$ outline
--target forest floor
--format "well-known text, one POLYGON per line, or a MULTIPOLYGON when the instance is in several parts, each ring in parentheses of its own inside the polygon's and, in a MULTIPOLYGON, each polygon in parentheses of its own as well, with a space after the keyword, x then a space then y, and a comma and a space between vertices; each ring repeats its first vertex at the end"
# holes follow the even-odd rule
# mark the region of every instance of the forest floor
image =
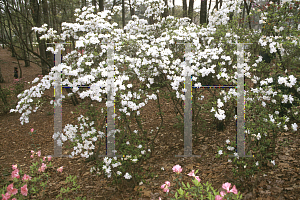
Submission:
MULTIPOLYGON (((183 168, 183 182, 192 184, 192 178, 186 175, 192 170, 199 170, 197 174, 203 183, 210 182, 213 187, 221 191, 223 182, 233 182, 233 178, 237 179, 240 177, 234 177, 232 171, 233 165, 227 161, 228 157, 215 158, 217 151, 217 146, 225 146, 226 139, 235 140, 236 134, 236 124, 234 120, 229 123, 224 131, 216 131, 212 117, 200 115, 208 120, 209 125, 204 133, 199 133, 200 137, 198 143, 193 136, 193 154, 202 156, 198 158, 179 158, 174 156, 184 154, 183 132, 173 126, 177 121, 173 105, 160 95, 160 101, 164 115, 164 121, 165 129, 162 129, 154 143, 155 147, 151 157, 141 165, 148 174, 156 174, 145 178, 150 183, 132 188, 132 181, 128 180, 124 185, 118 187, 108 186, 111 181, 102 174, 98 176, 94 173, 90 173, 90 169, 97 161, 88 161, 78 155, 73 158, 52 158, 53 167, 49 170, 50 174, 44 197, 41 193, 30 199, 55 199, 61 189, 72 186, 65 182, 67 176, 76 174, 78 186, 80 185, 79 193, 71 192, 65 197, 72 199, 79 196, 89 199, 109 199, 113 200, 134 199, 148 200, 161 198, 166 199, 165 195, 160 187, 166 181, 173 183, 175 178, 172 167, 178 164, 183 168), (63 165, 63 173, 57 173, 56 169, 63 165)), ((46 103, 36 112, 30 114, 29 123, 20 124, 21 113, 9 113, 0 115, 0 188, 12 182, 11 173, 13 164, 20 164, 22 171, 29 172, 32 161, 30 152, 36 147, 41 150, 42 156, 54 155, 54 142, 52 138, 54 127, 53 105, 46 103), (28 134, 32 128, 37 132, 34 138, 28 134)), ((276 150, 275 162, 278 168, 270 166, 263 169, 263 173, 249 178, 246 183, 247 187, 243 189, 237 188, 237 190, 242 192, 244 199, 262 199, 267 200, 276 199, 280 200, 287 199, 300 200, 300 158, 300 136, 294 133, 279 133, 276 150), (289 143, 283 146, 278 143, 288 138, 289 143)), ((0 66, 5 83, 0 83, 2 88, 13 86, 13 68, 18 66, 16 58, 11 57, 11 52, 6 49, 0 48, 0 66)), ((85 114, 86 110, 73 105, 71 99, 67 99, 62 102, 62 128, 67 124, 78 124, 77 117, 85 114), (70 114, 75 108, 79 109, 79 114, 70 114)), ((145 130, 155 129, 161 122, 160 117, 155 113, 159 112, 156 101, 150 100, 141 112, 142 118, 148 120, 142 124, 145 130)), ((30 67, 24 68, 24 61, 20 61, 25 82, 33 81, 35 77, 41 74, 41 68, 32 62, 30 67)), ((92 103, 98 111, 105 106, 105 102, 100 103, 96 101, 89 102, 85 99, 78 98, 80 102, 87 104, 92 103)), ((53 87, 45 91, 44 95, 48 101, 53 98, 54 90, 53 87)), ((70 155, 73 149, 66 149, 63 144, 62 151, 64 155, 70 155)), ((131 130, 138 129, 135 121, 130 126, 131 130)), ((30 85, 25 85, 25 89, 29 89, 30 85)), ((63 89, 63 93, 66 97, 67 92, 63 89)), ((211 95, 206 90, 205 95, 211 95)))

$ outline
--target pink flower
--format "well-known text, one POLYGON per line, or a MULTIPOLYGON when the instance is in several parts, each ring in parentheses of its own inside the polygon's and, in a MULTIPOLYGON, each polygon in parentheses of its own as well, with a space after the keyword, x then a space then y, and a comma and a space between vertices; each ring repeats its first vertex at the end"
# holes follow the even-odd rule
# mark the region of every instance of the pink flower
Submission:
POLYGON ((51 161, 51 156, 49 156, 48 159, 48 161, 51 161))
POLYGON ((173 172, 176 172, 178 174, 182 172, 182 169, 180 165, 176 165, 172 168, 173 172))
POLYGON ((42 165, 38 170, 40 172, 44 172, 47 167, 43 162, 42 165))
POLYGON ((231 186, 231 185, 232 184, 227 182, 223 184, 222 187, 222 188, 227 190, 227 193, 233 192, 231 193, 237 194, 238 193, 236 188, 234 184, 233 188, 230 190, 229 190, 231 186))
POLYGON ((28 175, 24 174, 23 179, 22 177, 23 182, 26 181, 31 180, 31 177, 28 175))
POLYGON ((238 192, 235 185, 234 185, 232 189, 229 191, 235 194, 238 194, 238 192))
POLYGON ((2 200, 7 200, 12 196, 8 193, 7 192, 4 196, 2 193, 2 200))
POLYGON ((170 182, 168 181, 166 181, 165 184, 162 185, 161 188, 164 189, 163 191, 168 193, 169 191, 169 189, 168 189, 170 186, 170 182))
POLYGON ((215 200, 223 200, 223 198, 221 196, 217 195, 216 194, 215 200))
POLYGON ((225 182, 222 186, 222 188, 227 190, 228 192, 230 187, 231 187, 231 183, 226 182, 226 184, 225 182))
POLYGON ((34 155, 29 156, 32 158, 34 158, 34 155))
POLYGON ((186 175, 190 176, 195 176, 194 171, 193 169, 189 174, 186 175))
POLYGON ((33 155, 35 153, 32 149, 31 152, 33 155))
POLYGON ((16 169, 12 172, 12 178, 20 178, 19 173, 18 175, 19 171, 20 170, 16 169))
POLYGON ((32 132, 35 130, 32 128, 31 131, 32 132))
POLYGON ((21 194, 25 196, 27 196, 28 192, 27 185, 26 183, 22 188, 21 186, 21 194))
POLYGON ((195 176, 195 179, 199 182, 202 180, 198 177, 200 176, 195 176))
POLYGON ((15 188, 13 188, 13 183, 8 186, 7 187, 7 191, 9 194, 13 194, 14 195, 18 193, 18 190, 15 188))
POLYGON ((14 170, 17 169, 17 163, 16 165, 12 165, 12 169, 14 170))
POLYGON ((18 200, 15 198, 11 199, 14 200, 18 200))
POLYGON ((37 154, 39 158, 41 155, 41 151, 38 151, 37 154))
POLYGON ((59 172, 62 172, 63 168, 63 167, 64 166, 60 167, 56 170, 59 172))
POLYGON ((226 194, 226 192, 222 191, 220 193, 223 198, 226 194))

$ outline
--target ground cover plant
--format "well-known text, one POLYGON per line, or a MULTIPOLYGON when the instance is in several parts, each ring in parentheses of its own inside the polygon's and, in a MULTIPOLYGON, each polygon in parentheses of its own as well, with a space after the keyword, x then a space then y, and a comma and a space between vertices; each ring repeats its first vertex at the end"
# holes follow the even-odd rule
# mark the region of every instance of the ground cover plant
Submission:
MULTIPOLYGON (((106 91, 95 88, 104 88, 107 74, 105 59, 106 45, 98 44, 105 35, 101 35, 98 28, 90 25, 99 20, 105 28, 101 28, 101 33, 108 34, 116 43, 116 52, 124 52, 126 56, 116 55, 114 65, 119 66, 127 66, 126 70, 122 71, 122 76, 116 76, 117 83, 115 100, 117 117, 116 149, 119 154, 128 156, 119 160, 115 158, 106 158, 102 161, 97 160, 96 169, 108 178, 112 178, 112 185, 123 186, 131 179, 132 188, 144 182, 142 164, 151 158, 154 147, 154 142, 163 127, 163 114, 158 93, 161 93, 168 103, 172 103, 175 110, 179 115, 178 127, 183 127, 183 104, 184 96, 176 90, 183 87, 183 79, 180 75, 184 75, 183 54, 174 54, 174 42, 180 40, 193 43, 194 52, 190 55, 185 54, 185 59, 191 58, 193 81, 195 86, 199 86, 208 79, 215 78, 209 73, 215 73, 220 85, 231 83, 235 84, 237 63, 235 57, 238 53, 228 43, 238 38, 243 41, 252 42, 259 41, 258 45, 263 47, 269 43, 267 49, 272 53, 277 50, 277 54, 285 50, 279 42, 288 45, 290 51, 299 51, 298 38, 290 36, 293 40, 292 44, 283 40, 279 37, 265 36, 254 31, 246 34, 244 29, 238 27, 235 17, 232 22, 228 23, 227 14, 237 9, 237 2, 229 2, 222 10, 211 16, 209 26, 198 27, 187 23, 185 21, 168 17, 160 22, 151 26, 145 25, 145 21, 135 17, 133 21, 127 25, 129 30, 126 36, 107 22, 92 14, 92 8, 83 8, 78 21, 85 21, 85 25, 78 25, 64 24, 66 31, 60 36, 55 36, 50 28, 46 37, 63 40, 70 34, 75 38, 77 30, 86 31, 85 38, 80 36, 76 48, 84 48, 85 52, 82 56, 76 50, 64 57, 64 63, 57 67, 53 67, 49 75, 42 78, 41 82, 34 88, 41 88, 36 92, 32 90, 24 92, 17 97, 28 96, 17 106, 15 111, 27 109, 20 119, 22 125, 29 122, 28 116, 31 112, 26 103, 30 102, 29 97, 37 97, 42 90, 49 89, 54 79, 54 72, 62 70, 64 75, 71 75, 71 79, 63 75, 64 83, 77 86, 77 82, 98 86, 91 88, 91 92, 85 91, 80 94, 77 89, 73 88, 73 93, 77 93, 82 99, 89 96, 91 100, 102 102, 100 95, 106 91), (149 99, 157 100, 161 124, 150 131, 143 128, 143 122, 139 110, 148 103, 149 99), (129 125, 135 119, 139 130, 132 131, 129 125), (130 53, 134 52, 135 56, 129 57, 129 52, 124 51, 125 44, 130 44, 130 53), (152 42, 141 43, 143 37, 152 42), (131 26, 141 28, 141 30, 129 28, 131 26), (145 34, 152 31, 157 34, 145 34), (166 49, 168 43, 172 48, 166 49), (226 80, 218 80, 224 76, 226 80)), ((299 93, 299 83, 292 73, 287 81, 285 75, 277 78, 278 85, 272 78, 258 77, 254 76, 253 83, 257 77, 261 79, 259 88, 246 88, 247 103, 246 107, 253 118, 247 118, 246 153, 255 155, 254 159, 236 158, 229 160, 234 166, 233 170, 234 176, 230 183, 246 190, 245 180, 258 174, 257 170, 263 169, 270 164, 275 165, 274 156, 277 135, 279 131, 287 130, 287 123, 293 131, 297 130, 297 121, 300 117, 296 114, 299 100, 296 96, 284 93, 284 90, 272 91, 279 85, 292 88, 299 93), (293 121, 285 115, 275 116, 286 109, 282 106, 275 103, 280 101, 284 104, 290 102, 289 112, 293 113, 293 121), (259 93, 263 94, 263 100, 259 97, 259 93), (267 95, 276 96, 272 100, 267 95), (257 121, 257 113, 262 120, 257 121), (267 87, 268 83, 275 88, 267 87), (265 102, 270 100, 273 104, 265 102), (261 105, 256 102, 261 101, 261 105)), ((62 142, 71 141, 69 148, 73 148, 72 156, 79 155, 89 161, 95 161, 99 152, 98 146, 103 145, 104 127, 100 125, 98 130, 92 127, 96 123, 97 117, 103 119, 106 113, 102 111, 96 115, 90 105, 88 117, 79 116, 81 134, 77 134, 77 128, 69 124, 65 126, 62 142)), ((207 114, 225 123, 226 117, 234 118, 233 111, 227 108, 234 105, 236 93, 232 89, 222 92, 224 103, 217 96, 217 92, 212 92, 208 103, 204 105, 204 110, 211 110, 207 114)), ((252 51, 246 52, 245 67, 245 74, 250 80, 252 73, 270 70, 266 64, 261 64, 262 58, 255 57, 255 46, 252 51)), ((218 153, 217 158, 232 152, 236 143, 231 139, 231 144, 225 148, 220 147, 216 149, 218 153)), ((193 106, 194 124, 200 117, 195 116, 201 106, 195 102, 193 106)), ((206 194, 210 198, 221 198, 222 192, 206 194)), ((286 73, 283 65, 285 61, 280 58, 278 69, 286 73)), ((187 190, 185 185, 177 184, 182 188, 177 191, 180 195, 192 195, 183 193, 182 189, 187 190)), ((231 199, 236 190, 234 189, 223 198, 231 199)), ((159 12, 160 7, 153 2, 150 7, 159 12)), ((292 35, 299 33, 299 28, 292 27, 292 35)), ((199 142, 199 132, 196 128, 193 132, 199 142)), ((195 99, 205 92, 199 92, 195 89, 195 99)), ((199 198, 201 190, 192 192, 199 198)), ((169 182, 165 182, 164 189, 170 187, 169 182)), ((224 182, 224 189, 229 189, 228 184, 224 182)), ((279 28, 282 35, 286 36, 284 30, 279 28)), ((199 188, 198 182, 194 182, 195 188, 199 188)), ((35 98, 32 105, 39 103, 35 98)), ((272 32, 266 26, 265 31, 272 32)), ((198 181, 194 173, 189 172, 198 181)), ((47 31, 45 27, 39 30, 47 31)), ((268 5, 274 9, 275 5, 268 5)), ((300 5, 295 3, 297 9, 300 5)), ((33 83, 39 81, 38 77, 33 83)), ((228 145, 230 140, 225 140, 228 145)), ((29 190, 29 195, 34 192, 29 190)))

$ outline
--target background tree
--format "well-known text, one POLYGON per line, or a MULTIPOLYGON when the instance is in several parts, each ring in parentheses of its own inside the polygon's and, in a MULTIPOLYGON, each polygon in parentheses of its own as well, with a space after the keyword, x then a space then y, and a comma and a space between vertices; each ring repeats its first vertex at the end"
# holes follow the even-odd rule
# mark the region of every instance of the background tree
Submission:
POLYGON ((194 6, 194 0, 190 0, 189 2, 188 15, 188 16, 191 20, 191 22, 193 22, 193 18, 194 6))
POLYGON ((204 24, 207 23, 207 0, 201 0, 200 16, 200 24, 204 24))
POLYGON ((183 18, 186 17, 187 17, 187 4, 186 0, 182 0, 183 5, 182 10, 183 8, 183 18))

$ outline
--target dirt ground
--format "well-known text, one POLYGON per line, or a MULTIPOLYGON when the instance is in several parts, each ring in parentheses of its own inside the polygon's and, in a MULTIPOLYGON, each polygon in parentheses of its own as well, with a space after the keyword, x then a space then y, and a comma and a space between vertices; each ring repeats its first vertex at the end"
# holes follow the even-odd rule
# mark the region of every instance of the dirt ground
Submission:
MULTIPOLYGON (((206 133, 200 133, 200 138, 198 142, 193 141, 193 155, 201 155, 201 158, 178 158, 174 156, 184 154, 183 132, 173 127, 176 122, 173 104, 160 97, 162 110, 165 114, 164 119, 165 128, 159 134, 154 143, 155 147, 151 158, 142 164, 146 172, 158 174, 155 176, 146 178, 149 183, 131 188, 132 182, 127 180, 127 184, 117 187, 108 186, 110 180, 105 178, 103 174, 99 177, 89 172, 95 161, 86 162, 85 158, 78 156, 71 158, 52 158, 53 168, 48 169, 50 175, 44 197, 38 194, 30 199, 55 199, 62 187, 71 187, 70 183, 65 183, 66 177, 77 175, 77 182, 81 187, 78 194, 74 192, 68 193, 68 198, 73 199, 78 196, 85 197, 89 199, 109 199, 113 200, 134 199, 158 199, 158 195, 166 199, 161 187, 168 179, 172 184, 175 177, 171 168, 178 163, 183 169, 183 182, 193 184, 191 177, 186 176, 192 169, 199 170, 198 175, 202 183, 210 182, 214 188, 221 189, 223 183, 233 181, 232 164, 227 162, 228 158, 216 159, 217 146, 225 146, 225 139, 234 140, 236 132, 235 121, 231 121, 224 131, 218 131, 212 126, 207 127, 206 133), (56 169, 64 165, 62 174, 56 173, 56 169), (137 191, 139 187, 143 191, 137 191), (161 170, 162 166, 166 170, 161 170)), ((0 189, 6 184, 12 183, 11 173, 13 164, 21 164, 22 171, 29 172, 32 161, 30 152, 36 145, 38 150, 41 150, 42 156, 54 154, 54 142, 52 138, 54 126, 53 105, 46 103, 38 111, 30 114, 29 124, 20 125, 21 113, 8 113, 0 116, 0 189), (33 137, 29 136, 31 127, 38 133, 33 137)), ((252 186, 242 191, 244 199, 274 199, 282 200, 287 199, 300 200, 300 178, 299 173, 300 159, 300 144, 299 133, 281 133, 279 137, 279 142, 289 138, 289 145, 281 146, 277 142, 275 162, 279 166, 276 170, 271 167, 264 170, 265 176, 261 175, 255 176, 248 181, 246 185, 252 186)), ((11 57, 11 52, 5 49, 0 48, 0 66, 5 83, 0 83, 2 87, 13 86, 13 68, 17 66, 16 59, 11 57)), ((162 122, 157 114, 158 110, 156 101, 150 101, 141 112, 142 118, 148 120, 143 123, 144 130, 154 129, 162 122)), ((71 114, 71 111, 75 111, 75 107, 70 99, 65 99, 62 105, 63 127, 67 124, 78 124, 77 117, 85 113, 85 109, 80 109, 80 114, 71 114)), ((41 68, 34 64, 27 68, 23 67, 25 62, 20 61, 25 82, 31 81, 41 73, 41 68)), ((49 102, 54 93, 52 86, 50 90, 46 90, 44 95, 49 102)), ((105 107, 104 103, 92 101, 98 110, 105 107)), ((72 151, 63 147, 63 155, 70 155, 72 151)), ((132 131, 138 128, 135 122, 130 125, 132 131)), ((90 103, 79 98, 80 102, 90 103)), ((29 89, 30 85, 26 85, 24 89, 29 89)), ((67 95, 64 89, 62 94, 67 95)), ((213 124, 213 120, 208 123, 213 124)))

